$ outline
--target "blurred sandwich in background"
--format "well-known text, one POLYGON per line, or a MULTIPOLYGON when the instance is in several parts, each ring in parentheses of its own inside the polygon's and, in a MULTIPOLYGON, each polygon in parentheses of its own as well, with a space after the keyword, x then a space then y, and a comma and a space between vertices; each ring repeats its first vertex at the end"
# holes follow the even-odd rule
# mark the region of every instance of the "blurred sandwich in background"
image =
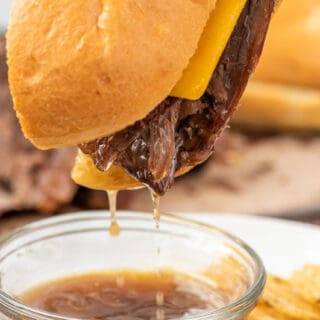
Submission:
POLYGON ((275 14, 260 63, 249 85, 240 105, 241 106, 233 119, 233 123, 249 129, 271 130, 276 129, 306 130, 315 131, 320 130, 320 0, 284 0, 279 9, 275 14))

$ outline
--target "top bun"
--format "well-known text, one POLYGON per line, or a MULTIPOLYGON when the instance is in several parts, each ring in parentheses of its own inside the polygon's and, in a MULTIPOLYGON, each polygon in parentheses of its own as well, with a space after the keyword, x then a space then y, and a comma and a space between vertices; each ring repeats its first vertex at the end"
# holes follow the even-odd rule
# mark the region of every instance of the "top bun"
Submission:
POLYGON ((181 76, 196 48, 199 40, 216 0, 163 0, 159 1, 141 0, 53 0, 14 0, 7 38, 9 70, 9 78, 15 107, 25 135, 38 147, 43 149, 77 144, 115 133, 143 118, 168 95, 181 76))
POLYGON ((275 82, 283 84, 289 84, 316 88, 320 88, 320 61, 319 57, 320 49, 320 0, 284 0, 281 5, 279 12, 276 13, 271 24, 261 59, 253 78, 262 81, 275 82))

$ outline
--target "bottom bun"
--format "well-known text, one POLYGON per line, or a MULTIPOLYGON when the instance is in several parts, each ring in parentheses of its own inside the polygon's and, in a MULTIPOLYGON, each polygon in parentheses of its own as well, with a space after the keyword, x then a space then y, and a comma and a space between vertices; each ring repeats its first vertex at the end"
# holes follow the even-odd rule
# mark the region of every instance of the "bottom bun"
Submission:
MULTIPOLYGON (((113 164, 107 171, 103 172, 98 170, 95 166, 91 158, 80 151, 79 150, 77 157, 76 157, 74 166, 70 175, 76 184, 92 189, 108 191, 114 191, 141 188, 145 186, 127 174, 125 170, 113 164)), ((177 172, 176 177, 184 174, 192 169, 191 167, 187 167, 177 172)))
POLYGON ((237 124, 246 127, 254 129, 270 129, 313 130, 320 131, 320 90, 304 87, 278 84, 256 81, 251 81, 248 86, 240 104, 240 107, 232 119, 233 124, 237 124))

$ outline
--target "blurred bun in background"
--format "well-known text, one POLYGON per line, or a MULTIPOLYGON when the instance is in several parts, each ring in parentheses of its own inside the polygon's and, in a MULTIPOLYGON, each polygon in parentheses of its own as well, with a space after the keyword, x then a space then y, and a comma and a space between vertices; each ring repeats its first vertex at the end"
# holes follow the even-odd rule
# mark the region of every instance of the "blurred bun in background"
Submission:
POLYGON ((320 0, 284 0, 273 18, 265 46, 264 52, 259 65, 251 81, 243 98, 238 111, 234 118, 233 123, 253 129, 281 129, 320 130, 320 8, 320 0))

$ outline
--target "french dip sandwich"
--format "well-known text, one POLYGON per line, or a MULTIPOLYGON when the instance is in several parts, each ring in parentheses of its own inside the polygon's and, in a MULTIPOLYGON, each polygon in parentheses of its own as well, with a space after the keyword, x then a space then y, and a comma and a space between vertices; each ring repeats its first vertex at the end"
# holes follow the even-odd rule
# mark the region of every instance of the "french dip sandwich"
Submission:
POLYGON ((79 145, 80 150, 72 175, 77 183, 96 189, 117 190, 147 185, 154 192, 162 196, 170 187, 176 175, 182 174, 204 161, 212 154, 215 140, 230 118, 259 59, 275 4, 275 0, 111 0, 14 0, 7 38, 8 48, 9 78, 15 108, 25 136, 36 146, 42 149, 79 145))

